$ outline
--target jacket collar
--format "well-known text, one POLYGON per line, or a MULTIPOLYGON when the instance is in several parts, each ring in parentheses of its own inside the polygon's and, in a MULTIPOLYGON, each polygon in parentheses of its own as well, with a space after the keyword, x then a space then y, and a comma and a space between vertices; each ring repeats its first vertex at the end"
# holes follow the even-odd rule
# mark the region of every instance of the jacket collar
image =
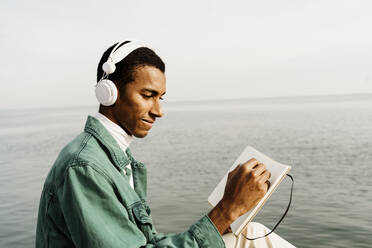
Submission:
MULTIPOLYGON (((112 136, 100 122, 95 118, 89 115, 86 122, 84 131, 93 135, 109 152, 110 156, 114 162, 115 166, 120 170, 126 166, 134 161, 134 160, 130 152, 128 147, 125 153, 123 151, 119 146, 119 145, 112 136)), ((133 163, 136 164, 138 163, 133 163)))
POLYGON ((120 170, 124 169, 124 167, 131 163, 132 170, 133 170, 134 190, 138 195, 142 199, 146 199, 147 191, 147 170, 143 163, 136 161, 133 157, 128 147, 125 152, 125 154, 118 144, 111 135, 101 123, 95 118, 91 116, 88 116, 85 127, 84 131, 93 135, 107 150, 115 166, 120 170))

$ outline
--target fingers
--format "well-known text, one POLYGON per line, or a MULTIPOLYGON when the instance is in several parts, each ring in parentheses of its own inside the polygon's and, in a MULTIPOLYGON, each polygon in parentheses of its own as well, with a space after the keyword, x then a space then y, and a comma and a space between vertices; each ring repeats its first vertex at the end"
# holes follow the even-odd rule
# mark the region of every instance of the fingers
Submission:
POLYGON ((265 183, 267 186, 267 190, 266 191, 268 191, 268 189, 269 189, 271 184, 270 181, 266 181, 265 183))
POLYGON ((271 173, 267 170, 266 171, 266 166, 262 163, 258 162, 255 158, 252 158, 245 163, 241 165, 238 165, 234 170, 229 173, 228 178, 228 179, 232 177, 240 169, 242 170, 244 174, 248 175, 249 174, 255 178, 256 178, 257 183, 258 182, 262 185, 266 183, 267 185, 267 189, 269 188, 270 184, 271 183, 267 180, 271 177, 271 173))
POLYGON ((269 171, 265 170, 265 171, 260 177, 259 182, 263 184, 264 183, 266 183, 271 176, 271 173, 269 171))
POLYGON ((264 164, 260 163, 258 165, 253 168, 253 172, 255 176, 259 176, 265 172, 266 168, 264 164))
POLYGON ((249 160, 241 166, 243 170, 244 169, 248 171, 249 169, 249 171, 253 169, 255 166, 259 164, 259 162, 254 158, 253 158, 249 160))
POLYGON ((252 169, 253 175, 256 177, 260 177, 260 181, 263 183, 267 181, 271 176, 271 174, 267 169, 266 171, 266 167, 263 163, 257 162, 258 164, 255 165, 252 169))

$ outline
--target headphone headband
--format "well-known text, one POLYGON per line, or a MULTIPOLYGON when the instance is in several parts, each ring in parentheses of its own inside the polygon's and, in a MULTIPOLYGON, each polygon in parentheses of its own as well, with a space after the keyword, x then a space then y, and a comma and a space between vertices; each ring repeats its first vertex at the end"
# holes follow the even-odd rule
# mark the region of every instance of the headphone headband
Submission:
POLYGON ((141 47, 150 47, 143 41, 131 39, 128 39, 121 42, 117 43, 110 53, 110 54, 107 60, 102 66, 103 72, 104 72, 102 77, 99 81, 96 86, 95 93, 98 100, 102 105, 107 106, 114 104, 118 96, 117 89, 114 83, 107 78, 109 74, 114 73, 116 68, 115 64, 121 61, 132 52, 137 49, 141 47), (121 45, 125 42, 129 42, 123 45, 121 45))
POLYGON ((122 60, 132 52, 137 49, 141 47, 149 47, 144 41, 136 40, 124 40, 124 41, 117 43, 117 44, 111 52, 109 56, 108 61, 111 60, 110 62, 114 63, 115 64, 121 61, 122 60), (121 46, 120 45, 128 41, 130 41, 129 42, 121 46))

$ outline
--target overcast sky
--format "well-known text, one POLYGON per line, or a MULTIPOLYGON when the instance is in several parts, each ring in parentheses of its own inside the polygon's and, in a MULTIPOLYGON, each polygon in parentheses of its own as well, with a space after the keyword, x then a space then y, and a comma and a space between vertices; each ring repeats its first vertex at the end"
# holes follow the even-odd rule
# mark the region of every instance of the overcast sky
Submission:
POLYGON ((1 89, 0 94, 0 108, 17 108, 95 105, 94 88, 97 63, 104 50, 115 42, 128 37, 134 37, 145 40, 152 45, 166 63, 167 89, 166 100, 171 101, 305 95, 318 95, 372 92, 372 1, 344 0, 297 1, 293 0, 251 1, 72 1, 26 1, 2 0, 0 4, 0 47, 1 51, 0 70, 1 89))

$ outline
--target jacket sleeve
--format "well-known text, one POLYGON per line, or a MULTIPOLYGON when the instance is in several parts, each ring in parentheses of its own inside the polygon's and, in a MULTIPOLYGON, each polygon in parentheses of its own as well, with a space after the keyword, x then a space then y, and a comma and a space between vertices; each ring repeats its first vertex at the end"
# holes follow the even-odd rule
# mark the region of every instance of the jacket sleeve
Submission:
POLYGON ((216 248, 225 247, 225 244, 217 229, 213 223, 207 215, 205 215, 199 220, 194 224, 185 232, 180 233, 168 234, 156 233, 152 242, 153 245, 148 244, 146 247, 199 247, 205 248, 210 247, 216 248))
POLYGON ((58 188, 58 195, 62 212, 64 216, 66 224, 72 240, 76 247, 84 248, 82 247, 96 248, 100 247, 111 248, 121 248, 125 247, 132 248, 145 247, 149 248, 156 247, 165 247, 169 248, 176 247, 201 247, 205 248, 210 247, 216 248, 225 246, 221 236, 207 214, 189 228, 186 232, 173 234, 165 234, 157 233, 151 224, 152 239, 148 240, 138 226, 129 219, 129 214, 127 210, 117 197, 113 186, 108 177, 91 166, 88 165, 80 166, 73 166, 67 169, 62 185, 58 188))

